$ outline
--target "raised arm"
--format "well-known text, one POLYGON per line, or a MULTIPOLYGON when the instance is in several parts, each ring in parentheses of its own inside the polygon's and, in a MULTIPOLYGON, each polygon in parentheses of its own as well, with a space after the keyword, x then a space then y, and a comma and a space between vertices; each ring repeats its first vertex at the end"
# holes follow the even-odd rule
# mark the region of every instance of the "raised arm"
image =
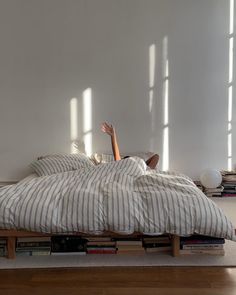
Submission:
POLYGON ((119 147, 117 141, 115 129, 112 125, 110 125, 105 122, 101 125, 101 131, 109 135, 110 135, 111 139, 112 148, 114 157, 116 161, 121 160, 120 152, 119 151, 119 147))

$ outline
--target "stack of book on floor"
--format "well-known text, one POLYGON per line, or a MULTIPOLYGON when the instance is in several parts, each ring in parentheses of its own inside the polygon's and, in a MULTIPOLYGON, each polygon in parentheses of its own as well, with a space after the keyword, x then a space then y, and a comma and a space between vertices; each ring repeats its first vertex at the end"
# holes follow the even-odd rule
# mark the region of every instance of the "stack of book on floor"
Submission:
POLYGON ((7 255, 7 244, 6 239, 1 238, 0 241, 0 257, 3 257, 7 255))
POLYGON ((223 255, 225 254, 224 247, 225 240, 223 238, 219 238, 207 236, 197 235, 192 235, 194 236, 186 237, 181 237, 180 240, 180 254, 198 254, 219 255, 223 255))
POLYGON ((236 197, 236 172, 232 171, 223 171, 221 172, 222 176, 222 184, 224 188, 223 192, 222 193, 222 197, 236 197))
POLYGON ((87 254, 116 254, 116 242, 114 241, 109 237, 88 237, 87 240, 87 254))
POLYGON ((129 238, 125 239, 119 238, 121 239, 116 239, 117 254, 126 255, 124 254, 131 255, 141 255, 145 254, 145 250, 143 247, 141 238, 129 238))
POLYGON ((20 237, 22 238, 17 238, 16 247, 16 255, 19 256, 26 256, 45 255, 50 255, 51 245, 51 238, 49 237, 20 237))
POLYGON ((145 236, 143 239, 143 246, 147 254, 148 253, 159 253, 161 254, 166 253, 170 253, 172 248, 171 245, 171 241, 169 236, 163 236, 151 237, 145 236))
POLYGON ((222 185, 216 188, 204 188, 204 193, 205 193, 207 197, 221 197, 222 195, 222 193, 224 189, 224 188, 222 185))
POLYGON ((87 240, 79 236, 67 235, 63 235, 61 236, 52 236, 51 241, 51 255, 86 255, 86 248, 87 240))

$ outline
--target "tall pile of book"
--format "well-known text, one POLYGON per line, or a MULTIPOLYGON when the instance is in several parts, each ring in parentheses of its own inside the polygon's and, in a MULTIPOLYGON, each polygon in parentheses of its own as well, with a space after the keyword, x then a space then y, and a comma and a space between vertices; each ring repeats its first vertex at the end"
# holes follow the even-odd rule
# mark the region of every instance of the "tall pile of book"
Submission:
POLYGON ((224 188, 222 193, 222 197, 236 197, 236 172, 232 171, 223 171, 221 172, 222 176, 222 182, 223 188, 224 188))
POLYGON ((87 240, 87 254, 116 254, 116 242, 109 237, 88 237, 87 240))
POLYGON ((7 255, 7 244, 6 239, 2 238, 0 240, 0 257, 3 257, 7 255))
POLYGON ((148 253, 170 253, 171 251, 171 241, 169 236, 167 235, 165 236, 158 236, 154 237, 146 236, 143 238, 143 246, 147 254, 148 253))
POLYGON ((223 193, 224 188, 221 184, 219 187, 215 188, 204 188, 204 193, 205 193, 207 197, 221 197, 222 195, 222 191, 223 193))
POLYGON ((141 255, 145 254, 145 250, 143 247, 142 239, 140 238, 119 238, 117 239, 116 240, 117 254, 121 254, 122 255, 126 254, 131 255, 141 255))
POLYGON ((26 256, 45 255, 50 255, 51 247, 51 238, 49 237, 20 237, 22 238, 17 238, 16 245, 16 255, 19 256, 26 256))
POLYGON ((219 255, 223 255, 225 254, 224 247, 225 240, 222 238, 217 238, 208 236, 198 235, 193 235, 189 237, 181 237, 180 242, 180 254, 198 254, 219 255))

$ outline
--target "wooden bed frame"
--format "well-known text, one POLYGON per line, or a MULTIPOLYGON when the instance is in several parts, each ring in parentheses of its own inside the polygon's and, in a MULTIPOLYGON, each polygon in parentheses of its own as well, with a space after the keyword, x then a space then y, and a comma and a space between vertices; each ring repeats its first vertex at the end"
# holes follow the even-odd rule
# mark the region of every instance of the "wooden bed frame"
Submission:
MULTIPOLYGON (((57 234, 47 234, 35 232, 20 230, 8 230, 0 229, 0 238, 6 238, 7 242, 7 258, 12 259, 14 259, 16 255, 15 252, 16 238, 19 237, 38 237, 36 236, 45 237, 50 237, 55 235, 57 234)), ((172 252, 172 256, 176 257, 180 255, 180 237, 176 235, 171 235, 172 252)), ((103 233, 103 235, 98 235, 101 236, 107 236, 116 237, 116 238, 120 237, 122 236, 121 235, 113 233, 103 233)), ((70 233, 70 235, 80 235, 80 236, 85 238, 90 236, 92 235, 87 235, 83 233, 79 233, 77 232, 75 233, 70 233)), ((127 235, 127 237, 140 237, 143 235, 138 233, 135 233, 131 235, 127 235)), ((122 235, 123 238, 125 236, 123 235, 122 235)), ((67 233, 63 233, 61 234, 65 234, 67 233)))

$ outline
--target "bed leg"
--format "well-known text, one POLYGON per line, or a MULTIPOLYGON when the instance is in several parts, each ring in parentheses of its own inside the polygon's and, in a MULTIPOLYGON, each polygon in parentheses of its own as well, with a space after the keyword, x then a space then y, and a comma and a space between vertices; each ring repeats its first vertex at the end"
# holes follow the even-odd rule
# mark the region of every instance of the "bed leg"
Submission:
POLYGON ((172 235, 172 256, 176 257, 180 255, 180 237, 176 235, 172 235))
POLYGON ((8 237, 7 240, 7 258, 10 259, 14 259, 15 257, 15 248, 16 238, 14 237, 8 237))

